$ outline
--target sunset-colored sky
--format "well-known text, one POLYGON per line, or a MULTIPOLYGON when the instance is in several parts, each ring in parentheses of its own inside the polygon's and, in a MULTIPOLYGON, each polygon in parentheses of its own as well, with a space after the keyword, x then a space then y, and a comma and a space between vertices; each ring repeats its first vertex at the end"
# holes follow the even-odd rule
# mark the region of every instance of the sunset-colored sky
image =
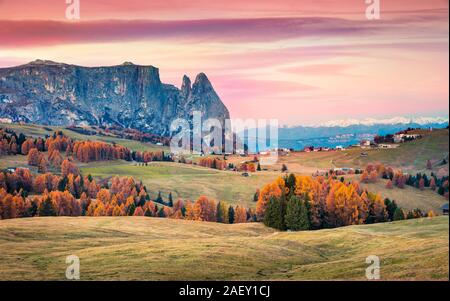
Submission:
POLYGON ((115 65, 131 60, 134 64, 153 65, 160 68, 161 80, 179 87, 184 73, 193 78, 202 71, 207 74, 220 97, 230 110, 232 118, 278 118, 281 124, 314 124, 335 119, 402 116, 449 116, 448 0, 381 0, 381 19, 368 21, 365 16, 366 0, 215 0, 81 0, 81 19, 76 21, 65 20, 66 0, 0 0, 0 67, 19 65, 39 58, 86 66, 115 65))

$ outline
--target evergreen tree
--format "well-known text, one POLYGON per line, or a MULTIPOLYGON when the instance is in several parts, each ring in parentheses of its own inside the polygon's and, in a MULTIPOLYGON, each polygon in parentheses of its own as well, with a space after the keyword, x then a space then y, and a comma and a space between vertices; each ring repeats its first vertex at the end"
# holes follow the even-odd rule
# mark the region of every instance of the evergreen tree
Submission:
POLYGON ((283 212, 283 201, 279 198, 272 196, 267 207, 264 218, 264 224, 269 227, 281 230, 285 229, 283 212))
POLYGON ((288 189, 289 189, 289 196, 291 196, 295 193, 296 185, 296 178, 294 174, 292 173, 286 178, 285 179, 285 184, 288 189))
POLYGON ((164 204, 164 201, 161 194, 161 191, 160 190, 157 197, 158 198, 154 201, 161 204, 164 204))
POLYGON ((133 203, 135 202, 131 203, 129 207, 127 209, 127 215, 129 216, 133 216, 134 212, 136 208, 135 204, 133 203))
POLYGON ((306 207, 305 200, 300 200, 297 196, 293 196, 288 202, 287 206, 285 219, 287 228, 294 231, 308 230, 310 228, 310 224, 308 216, 308 211, 306 207))
POLYGON ((216 221, 220 223, 223 223, 224 221, 223 211, 221 209, 222 205, 220 201, 219 201, 216 208, 216 221))
POLYGON ((67 176, 65 176, 59 181, 58 186, 58 190, 62 192, 64 192, 65 191, 67 186, 68 180, 67 176))
POLYGON ((234 208, 231 206, 229 206, 228 213, 229 220, 229 224, 233 224, 234 223, 234 219, 235 215, 234 208))
POLYGON ((168 205, 169 207, 173 207, 173 199, 172 194, 170 191, 168 198, 168 205))
POLYGON ((258 191, 256 192, 255 193, 253 198, 253 202, 257 202, 259 198, 259 191, 258 191))
POLYGON ((54 205, 50 197, 48 197, 43 201, 40 203, 38 210, 39 216, 55 216, 57 215, 55 206, 54 205))
POLYGON ((164 207, 161 207, 158 211, 158 217, 164 218, 165 216, 164 207))
POLYGON ((395 221, 404 220, 405 218, 405 216, 403 210, 400 208, 396 208, 396 209, 393 216, 393 220, 395 221))
POLYGON ((137 206, 139 207, 143 207, 145 205, 146 201, 146 196, 142 195, 140 197, 139 195, 139 200, 137 206))
POLYGON ((394 216, 396 211, 398 207, 395 201, 390 201, 390 199, 386 198, 384 202, 386 207, 386 209, 388 213, 388 217, 390 221, 394 220, 394 216))
POLYGON ((285 231, 286 229, 286 225, 285 220, 287 205, 287 198, 284 192, 282 195, 280 198, 280 209, 279 213, 281 221, 280 228, 278 229, 285 231))
POLYGON ((27 209, 26 213, 26 217, 33 217, 37 214, 38 210, 38 206, 37 206, 36 202, 32 201, 30 207, 27 209))
POLYGON ((148 208, 147 208, 144 213, 144 216, 148 217, 152 217, 153 215, 150 209, 148 208))

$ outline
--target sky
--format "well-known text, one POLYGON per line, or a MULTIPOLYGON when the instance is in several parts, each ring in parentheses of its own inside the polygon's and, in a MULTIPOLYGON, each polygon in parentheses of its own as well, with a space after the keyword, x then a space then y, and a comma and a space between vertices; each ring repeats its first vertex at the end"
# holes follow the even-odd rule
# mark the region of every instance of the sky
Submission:
POLYGON ((183 75, 187 75, 193 80, 198 73, 205 72, 233 118, 278 119, 281 125, 315 124, 340 119, 386 118, 396 116, 449 116, 449 82, 448 0, 381 0, 380 20, 367 20, 365 0, 215 0, 80 0, 80 20, 66 20, 66 0, 0 0, 0 67, 16 66, 38 59, 44 59, 86 66, 102 66, 117 65, 127 61, 142 65, 152 65, 159 68, 162 81, 180 87, 183 75))

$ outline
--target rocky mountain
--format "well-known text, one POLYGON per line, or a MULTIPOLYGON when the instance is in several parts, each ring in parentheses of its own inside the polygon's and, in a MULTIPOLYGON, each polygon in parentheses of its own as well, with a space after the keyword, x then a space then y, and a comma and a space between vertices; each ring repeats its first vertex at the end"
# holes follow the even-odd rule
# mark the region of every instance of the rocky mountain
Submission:
POLYGON ((217 118, 223 120, 229 118, 229 112, 216 93, 206 75, 200 72, 193 84, 187 76, 183 77, 181 89, 161 82, 158 68, 151 66, 139 66, 128 62, 118 66, 106 67, 84 67, 48 61, 38 60, 21 66, 0 69, 0 118, 8 118, 12 120, 51 125, 118 125, 160 135, 168 135, 171 121, 177 118, 189 118, 193 111, 201 111, 204 118, 217 118))

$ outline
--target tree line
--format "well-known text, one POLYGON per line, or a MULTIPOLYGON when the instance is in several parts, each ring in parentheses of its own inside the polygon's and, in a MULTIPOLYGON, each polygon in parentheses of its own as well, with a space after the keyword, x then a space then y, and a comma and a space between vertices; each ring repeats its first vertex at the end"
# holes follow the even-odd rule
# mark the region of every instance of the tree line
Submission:
POLYGON ((141 216, 171 218, 226 223, 243 223, 256 220, 255 212, 242 206, 232 206, 225 203, 211 200, 204 196, 199 197, 196 201, 182 200, 173 201, 171 192, 169 194, 169 202, 164 202, 160 192, 155 200, 151 199, 146 187, 140 182, 135 181, 132 177, 114 177, 108 182, 98 183, 89 175, 84 177, 79 173, 69 173, 65 175, 56 175, 49 173, 34 175, 27 169, 18 168, 13 172, 0 172, 0 218, 5 219, 25 217, 45 216, 141 216))
POLYGON ((432 212, 425 214, 418 209, 407 212, 397 206, 395 202, 388 199, 382 199, 380 195, 369 192, 361 188, 358 182, 350 182, 346 183, 332 178, 303 176, 298 176, 290 174, 264 186, 259 192, 256 208, 256 216, 258 221, 263 221, 265 225, 281 230, 314 230, 352 225, 377 223, 416 217, 433 216, 432 212))
POLYGON ((380 163, 375 164, 368 164, 364 170, 360 177, 360 181, 364 183, 372 183, 377 182, 380 178, 388 180, 386 186, 389 190, 395 187, 402 189, 407 185, 421 190, 428 189, 434 191, 448 199, 449 197, 449 179, 448 175, 439 177, 432 172, 429 176, 424 173, 416 173, 416 175, 412 175, 404 173, 400 170, 395 170, 394 168, 387 166, 387 167, 380 163))
POLYGON ((44 173, 47 169, 49 163, 54 166, 59 166, 62 162, 61 153, 65 153, 67 157, 71 156, 82 162, 87 163, 95 161, 102 161, 122 159, 128 161, 134 161, 146 163, 153 161, 173 161, 172 157, 164 153, 164 151, 146 151, 142 152, 138 151, 134 151, 124 146, 114 143, 109 143, 98 141, 83 140, 75 141, 68 137, 61 131, 54 132, 53 135, 35 138, 31 137, 27 137, 21 132, 18 136, 13 130, 7 129, 0 129, 0 155, 27 155, 31 166, 37 166, 44 173), (47 151, 48 155, 46 159, 42 154, 40 154, 47 151))

